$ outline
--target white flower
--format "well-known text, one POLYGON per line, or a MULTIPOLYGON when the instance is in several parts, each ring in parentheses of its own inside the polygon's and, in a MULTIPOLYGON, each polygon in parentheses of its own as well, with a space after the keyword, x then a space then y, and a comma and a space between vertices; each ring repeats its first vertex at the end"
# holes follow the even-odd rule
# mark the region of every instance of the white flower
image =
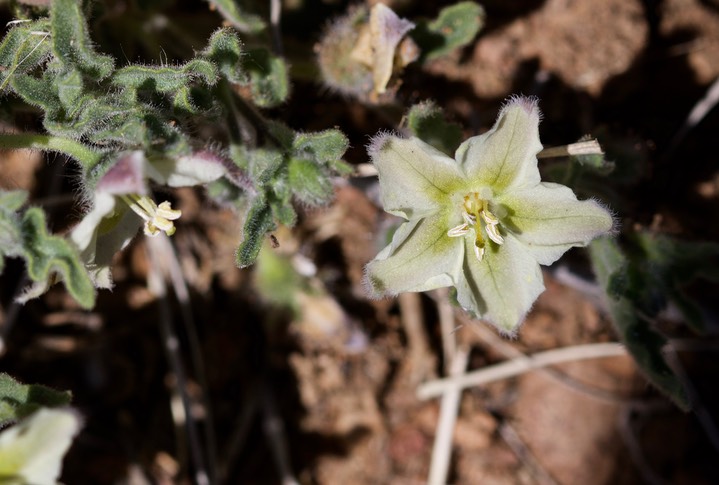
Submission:
POLYGON ((80 429, 80 419, 76 413, 67 409, 40 409, 30 416, 0 433, 0 483, 11 484, 56 485, 61 470, 63 457, 69 448, 74 437, 80 429))
POLYGON ((460 145, 453 160, 417 138, 405 139, 387 135, 376 138, 368 150, 378 170, 382 202, 386 211, 407 220, 396 232, 391 243, 366 267, 368 285, 375 296, 411 291, 424 291, 454 285, 460 305, 468 311, 492 323, 505 333, 514 333, 544 287, 540 264, 550 265, 572 246, 584 246, 595 237, 611 230, 613 223, 611 214, 594 200, 578 201, 571 189, 554 183, 541 182, 536 155, 542 148, 538 132, 540 115, 536 100, 524 97, 514 97, 505 105, 492 129, 483 135, 470 138, 460 145))
POLYGON ((168 201, 157 204, 148 195, 148 180, 174 187, 192 186, 210 182, 227 174, 228 170, 219 158, 207 152, 201 152, 188 156, 149 162, 141 150, 121 154, 116 162, 98 182, 94 191, 92 208, 70 234, 70 238, 77 247, 96 286, 100 288, 108 288, 112 286, 110 267, 114 255, 128 244, 137 233, 140 226, 144 225, 144 234, 154 236, 162 232, 171 235, 175 232, 174 220, 180 217, 181 211, 172 209, 168 201))

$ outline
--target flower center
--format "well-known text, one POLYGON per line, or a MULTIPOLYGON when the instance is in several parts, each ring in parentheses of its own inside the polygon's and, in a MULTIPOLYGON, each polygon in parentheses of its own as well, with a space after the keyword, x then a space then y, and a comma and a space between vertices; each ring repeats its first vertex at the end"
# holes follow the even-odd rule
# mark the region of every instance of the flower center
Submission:
POLYGON ((462 207, 462 217, 465 222, 449 230, 447 234, 450 237, 461 237, 473 231, 475 235, 474 250, 476 256, 480 262, 483 258, 486 242, 485 237, 499 245, 503 244, 504 240, 498 229, 499 220, 489 209, 489 201, 485 198, 481 198, 480 193, 476 192, 472 192, 464 196, 462 207))
POLYGON ((168 236, 172 236, 176 229, 173 222, 181 216, 181 211, 172 209, 169 201, 165 201, 157 205, 150 197, 133 194, 128 195, 121 195, 121 197, 129 206, 138 215, 145 221, 144 228, 144 233, 149 236, 156 236, 163 230, 168 236))

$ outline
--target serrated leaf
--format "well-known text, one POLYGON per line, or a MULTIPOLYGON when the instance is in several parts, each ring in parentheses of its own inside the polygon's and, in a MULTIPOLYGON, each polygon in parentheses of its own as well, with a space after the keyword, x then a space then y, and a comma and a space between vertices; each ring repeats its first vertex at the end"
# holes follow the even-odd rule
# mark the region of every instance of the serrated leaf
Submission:
POLYGON ((77 0, 53 0, 50 14, 53 50, 56 57, 67 69, 76 68, 94 80, 100 80, 109 76, 115 66, 112 57, 98 54, 93 50, 92 41, 89 36, 86 22, 81 10, 81 3, 77 0))
POLYGON ((416 29, 410 34, 422 51, 422 60, 430 60, 445 55, 455 49, 463 46, 471 42, 484 24, 485 13, 481 6, 473 2, 466 1, 449 6, 441 10, 437 18, 429 23, 425 22, 419 23, 416 29))
MULTIPOLYGON (((662 354, 662 348, 666 343, 666 339, 660 334, 653 330, 647 322, 640 318, 637 308, 631 300, 625 297, 615 297, 608 295, 607 302, 614 326, 621 340, 649 381, 668 396, 684 411, 691 408, 687 392, 682 383, 666 362, 662 354)), ((589 246, 589 252, 593 268, 601 287, 606 289, 613 275, 622 270, 628 265, 628 261, 615 240, 609 237, 601 237, 593 241, 589 246)))
POLYGON ((310 205, 319 205, 327 202, 331 197, 333 193, 332 183, 318 165, 312 161, 303 159, 294 158, 290 160, 288 170, 288 181, 293 195, 303 202, 310 205))
POLYGON ((0 373, 0 429, 10 423, 28 416, 42 407, 56 407, 69 405, 72 397, 71 393, 67 391, 58 391, 39 384, 23 384, 5 373, 0 373))
POLYGON ((52 277, 54 272, 58 272, 62 277, 65 285, 70 293, 83 308, 93 308, 95 301, 95 290, 91 280, 76 251, 64 238, 47 234, 44 214, 40 208, 31 208, 26 211, 21 221, 21 226, 23 254, 27 262, 27 269, 29 277, 35 282, 48 282, 52 277))
POLYGON ((279 57, 272 55, 266 48, 256 48, 248 51, 243 58, 242 66, 249 75, 248 86, 254 102, 259 106, 265 108, 275 107, 285 101, 289 94, 289 75, 286 63, 279 57))
POLYGON ((236 252, 236 264, 241 268, 252 265, 256 260, 266 233, 275 227, 272 211, 268 204, 262 200, 257 200, 250 209, 247 215, 243 230, 243 240, 236 252))
POLYGON ((265 29, 266 25, 260 16, 249 13, 240 6, 238 0, 209 0, 210 4, 214 6, 222 15, 227 21, 241 32, 251 34, 256 34, 265 29))
POLYGON ((413 106, 410 110, 407 116, 407 126, 414 136, 421 139, 444 153, 451 156, 460 144, 462 140, 462 130, 460 126, 456 124, 447 122, 441 109, 431 101, 427 101, 413 106))

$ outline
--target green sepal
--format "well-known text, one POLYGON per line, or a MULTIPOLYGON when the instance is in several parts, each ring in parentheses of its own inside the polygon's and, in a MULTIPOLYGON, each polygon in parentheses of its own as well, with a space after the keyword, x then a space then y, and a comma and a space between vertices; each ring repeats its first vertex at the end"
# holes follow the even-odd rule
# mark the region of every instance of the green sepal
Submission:
POLYGON ((479 5, 470 1, 465 1, 443 8, 436 19, 430 22, 425 21, 419 22, 417 27, 409 34, 421 49, 421 60, 425 62, 447 54, 453 50, 468 44, 472 41, 484 24, 485 14, 484 9, 479 5))
POLYGON ((202 51, 201 56, 211 61, 218 69, 221 75, 231 82, 236 84, 246 82, 246 76, 241 69, 242 51, 242 45, 236 34, 230 28, 223 28, 214 32, 210 38, 207 47, 202 51))
POLYGON ((285 101, 289 95, 289 75, 286 63, 279 57, 272 55, 267 49, 261 48, 248 50, 242 60, 242 66, 249 76, 248 86, 254 102, 259 106, 265 108, 275 107, 285 101))
POLYGON ((310 160, 296 158, 292 158, 289 163, 288 172, 288 180, 291 191, 300 201, 310 205, 318 205, 326 203, 333 196, 333 189, 331 181, 326 175, 324 171, 314 162, 310 160))
POLYGON ((7 374, 0 372, 0 429, 11 423, 28 416, 43 407, 59 407, 68 405, 73 397, 69 391, 58 391, 39 384, 22 384, 7 374))
POLYGON ((589 246, 589 253, 594 271, 600 285, 607 293, 607 302, 612 321, 620 339, 650 382, 669 397, 683 410, 689 410, 691 406, 687 392, 682 383, 669 366, 662 355, 662 348, 666 343, 666 339, 652 328, 649 323, 640 316, 641 309, 636 306, 633 301, 625 296, 619 296, 616 281, 611 292, 607 291, 613 278, 625 271, 630 262, 612 237, 601 237, 594 240, 589 246))
POLYGON ((248 212, 243 229, 243 240, 238 248, 236 252, 236 262, 239 267, 242 268, 252 265, 255 261, 261 248, 264 237, 267 232, 274 229, 275 225, 271 208, 262 198, 257 198, 248 212))
POLYGON ((241 32, 251 34, 255 34, 259 33, 265 29, 266 24, 260 16, 249 13, 239 6, 239 0, 208 0, 210 4, 214 6, 228 22, 241 32))
POLYGON ((66 69, 76 68, 94 80, 101 80, 110 75, 114 67, 113 57, 97 54, 92 47, 92 41, 89 36, 86 22, 81 10, 81 2, 77 0, 53 0, 50 13, 53 50, 56 57, 66 69))
POLYGON ((64 238, 47 234, 45 216, 41 208, 29 208, 21 219, 23 254, 27 262, 27 271, 30 278, 35 282, 46 282, 51 280, 53 271, 59 272, 68 291, 81 306, 88 309, 93 307, 95 303, 95 288, 75 249, 64 238))
POLYGON ((413 135, 446 154, 452 157, 462 140, 462 130, 460 126, 456 124, 447 122, 441 108, 431 101, 425 101, 412 107, 407 115, 407 128, 411 131, 413 135))
POLYGON ((51 51, 51 44, 49 38, 49 20, 44 19, 36 21, 18 24, 8 31, 0 44, 0 90, 1 91, 7 86, 10 78, 15 74, 26 73, 42 63, 49 55, 51 51), (38 35, 37 33, 46 31, 48 35, 38 35))

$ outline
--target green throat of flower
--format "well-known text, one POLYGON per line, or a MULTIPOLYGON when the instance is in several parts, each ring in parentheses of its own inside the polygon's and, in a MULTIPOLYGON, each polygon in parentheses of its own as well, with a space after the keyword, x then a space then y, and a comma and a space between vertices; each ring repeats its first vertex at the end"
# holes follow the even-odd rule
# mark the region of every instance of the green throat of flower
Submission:
POLYGON ((479 261, 483 260, 487 238, 499 245, 504 244, 504 239, 499 231, 499 220, 489 209, 489 202, 486 198, 482 198, 479 192, 471 192, 464 196, 462 206, 462 213, 463 223, 449 230, 446 234, 450 237, 463 237, 471 231, 475 234, 474 250, 475 254, 479 261))

